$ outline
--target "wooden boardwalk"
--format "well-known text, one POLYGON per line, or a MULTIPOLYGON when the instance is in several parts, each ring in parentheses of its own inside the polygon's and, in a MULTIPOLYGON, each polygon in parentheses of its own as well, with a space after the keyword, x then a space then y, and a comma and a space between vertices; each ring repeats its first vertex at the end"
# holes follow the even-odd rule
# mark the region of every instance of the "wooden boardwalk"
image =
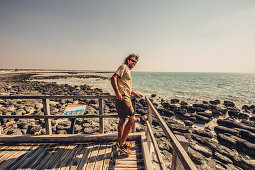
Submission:
POLYGON ((102 142, 72 143, 18 143, 10 145, 2 144, 0 146, 0 170, 23 169, 59 169, 63 170, 72 169, 85 169, 89 170, 110 169, 129 169, 133 170, 138 169, 145 169, 144 165, 144 161, 140 143, 137 139, 132 141, 128 141, 131 145, 132 154, 128 157, 125 155, 118 155, 115 142, 111 142, 103 141, 102 142))

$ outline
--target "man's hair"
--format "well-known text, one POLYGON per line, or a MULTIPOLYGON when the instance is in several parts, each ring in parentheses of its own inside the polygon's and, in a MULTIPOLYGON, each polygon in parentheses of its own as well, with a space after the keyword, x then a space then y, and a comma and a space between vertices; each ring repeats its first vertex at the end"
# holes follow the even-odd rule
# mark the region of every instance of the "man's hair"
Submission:
POLYGON ((134 53, 130 54, 124 59, 124 64, 128 64, 128 60, 132 58, 130 57, 136 57, 134 58, 138 61, 139 60, 139 56, 134 53))

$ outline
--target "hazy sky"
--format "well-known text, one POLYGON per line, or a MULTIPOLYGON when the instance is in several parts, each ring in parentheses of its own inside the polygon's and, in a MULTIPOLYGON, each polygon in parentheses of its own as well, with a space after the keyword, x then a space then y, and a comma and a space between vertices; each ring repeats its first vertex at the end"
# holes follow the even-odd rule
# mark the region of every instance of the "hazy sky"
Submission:
POLYGON ((124 57, 133 52, 140 54, 140 60, 134 70, 135 71, 203 72, 255 72, 255 0, 0 0, 0 68, 22 68, 55 69, 108 70, 114 70, 121 64, 124 57))

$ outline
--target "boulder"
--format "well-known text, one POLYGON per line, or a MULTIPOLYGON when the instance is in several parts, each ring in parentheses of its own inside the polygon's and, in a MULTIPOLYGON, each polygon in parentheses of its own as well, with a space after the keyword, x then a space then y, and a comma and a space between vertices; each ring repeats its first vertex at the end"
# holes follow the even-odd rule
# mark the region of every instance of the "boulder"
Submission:
POLYGON ((195 115, 196 119, 196 122, 200 123, 204 123, 202 124, 207 123, 211 120, 207 117, 199 115, 195 115))
POLYGON ((203 161, 205 158, 202 154, 189 147, 188 150, 188 154, 193 162, 197 165, 201 165, 203 161))
POLYGON ((234 110, 234 108, 232 111, 232 109, 228 111, 228 115, 231 117, 233 117, 237 118, 239 115, 239 111, 238 110, 234 110))
POLYGON ((232 135, 220 134, 217 135, 217 140, 218 140, 220 144, 227 146, 228 148, 235 149, 237 148, 236 144, 237 140, 235 138, 234 139, 232 135))
POLYGON ((190 147, 195 150, 202 154, 206 157, 208 158, 212 156, 212 152, 210 148, 209 150, 209 148, 202 145, 196 144, 192 143, 194 144, 190 144, 190 147))
POLYGON ((244 139, 245 139, 250 142, 255 144, 255 133, 253 133, 249 131, 241 129, 239 133, 243 140, 244 139))
POLYGON ((216 126, 215 125, 214 130, 218 135, 218 133, 222 133, 225 134, 223 133, 234 134, 232 135, 238 136, 239 135, 239 131, 235 130, 236 129, 229 128, 222 126, 216 126))
POLYGON ((3 130, 4 134, 9 135, 22 135, 22 133, 20 129, 12 127, 11 127, 4 129, 4 132, 3 130))
POLYGON ((213 105, 217 105, 220 104, 220 100, 215 100, 213 101, 209 101, 209 103, 213 105))
POLYGON ((227 107, 235 107, 235 104, 233 102, 229 101, 224 101, 223 105, 225 105, 227 107))
POLYGON ((249 119, 249 115, 246 113, 239 113, 238 117, 239 119, 243 119, 248 120, 249 119))
POLYGON ((178 99, 171 99, 171 103, 174 104, 178 104, 180 100, 178 99))
POLYGON ((222 119, 218 119, 217 121, 218 125, 220 125, 230 128, 238 128, 247 130, 252 132, 255 133, 255 127, 251 127, 243 124, 239 122, 237 122, 231 119, 227 119, 223 120, 222 119))
POLYGON ((208 118, 211 119, 212 117, 212 113, 202 112, 197 112, 197 114, 208 118))
POLYGON ((225 164, 233 164, 233 162, 227 157, 217 152, 215 152, 213 156, 213 158, 214 158, 225 164))
POLYGON ((213 134, 211 132, 203 130, 194 130, 193 133, 203 137, 212 138, 213 136, 213 134))

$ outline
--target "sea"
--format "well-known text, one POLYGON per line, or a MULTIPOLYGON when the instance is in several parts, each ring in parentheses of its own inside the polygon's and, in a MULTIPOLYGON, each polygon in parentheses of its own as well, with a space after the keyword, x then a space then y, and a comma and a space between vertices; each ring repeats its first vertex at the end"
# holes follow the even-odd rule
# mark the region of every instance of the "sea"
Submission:
MULTIPOLYGON (((132 71, 133 85, 133 90, 139 92, 145 96, 149 96, 152 94, 156 94, 156 96, 165 99, 170 99, 175 98, 180 99, 186 101, 196 101, 194 102, 203 101, 218 100, 222 101, 229 100, 241 105, 245 104, 250 105, 255 104, 255 73, 219 73, 197 72, 138 72, 132 71)), ((60 84, 79 85, 86 84, 92 86, 92 88, 100 88, 109 93, 114 95, 111 85, 110 80, 105 80, 97 78, 80 79, 74 78, 69 79, 58 79, 53 81, 60 84)), ((109 72, 107 73, 79 73, 76 75, 98 75, 110 78, 114 74, 109 72)), ((57 73, 57 75, 62 75, 68 73, 57 73)), ((54 80, 44 80, 43 81, 51 82, 54 80)), ((56 73, 51 73, 48 75, 56 75, 56 73)))

